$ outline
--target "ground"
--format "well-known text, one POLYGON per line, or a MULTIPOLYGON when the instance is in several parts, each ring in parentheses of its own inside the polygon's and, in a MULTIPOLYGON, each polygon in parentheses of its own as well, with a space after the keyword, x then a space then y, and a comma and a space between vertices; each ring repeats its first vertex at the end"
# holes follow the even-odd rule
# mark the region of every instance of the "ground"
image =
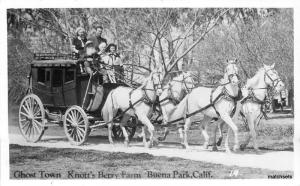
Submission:
MULTIPOLYGON (((74 178, 72 174, 78 173, 77 176, 94 176, 94 178, 102 178, 107 174, 115 175, 119 178, 131 178, 139 175, 143 178, 154 178, 147 175, 149 170, 158 177, 174 176, 177 178, 183 178, 185 171, 193 178, 233 178, 267 178, 272 175, 293 176, 293 119, 289 114, 279 113, 268 115, 272 118, 269 120, 263 120, 259 128, 259 135, 258 139, 262 151, 259 155, 254 153, 251 142, 245 151, 232 154, 226 154, 222 146, 219 152, 211 152, 211 147, 207 150, 200 150, 199 147, 203 142, 203 138, 197 126, 193 126, 189 133, 189 142, 192 147, 192 151, 188 152, 180 147, 178 135, 175 131, 170 134, 165 142, 151 150, 143 148, 140 140, 135 136, 131 143, 131 147, 127 148, 123 146, 122 141, 117 141, 114 148, 108 144, 106 129, 100 129, 93 132, 86 144, 80 147, 70 146, 66 139, 62 128, 58 127, 51 128, 47 130, 41 142, 34 144, 26 143, 24 139, 20 136, 17 125, 17 109, 12 109, 9 115, 10 151, 10 175, 12 179, 20 178, 20 171, 36 173, 36 178, 47 178, 38 171, 44 171, 48 173, 60 173, 57 178, 74 178), (68 171, 75 171, 72 173, 68 174, 68 171)), ((239 126, 240 130, 239 138, 242 142, 245 135, 242 125, 239 126)))

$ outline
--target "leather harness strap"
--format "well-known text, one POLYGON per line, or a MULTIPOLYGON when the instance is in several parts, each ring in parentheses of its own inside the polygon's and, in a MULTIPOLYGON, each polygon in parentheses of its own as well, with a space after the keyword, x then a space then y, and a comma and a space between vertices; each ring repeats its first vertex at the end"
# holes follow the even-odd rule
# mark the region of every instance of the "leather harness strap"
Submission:
MULTIPOLYGON (((252 88, 248 90, 250 91, 249 92, 248 96, 241 101, 241 104, 243 104, 248 101, 259 104, 260 106, 261 104, 261 108, 260 109, 265 119, 268 120, 269 118, 263 108, 263 106, 266 102, 266 98, 263 100, 258 99, 255 95, 252 88)), ((240 113, 244 118, 245 116, 241 111, 240 113)))

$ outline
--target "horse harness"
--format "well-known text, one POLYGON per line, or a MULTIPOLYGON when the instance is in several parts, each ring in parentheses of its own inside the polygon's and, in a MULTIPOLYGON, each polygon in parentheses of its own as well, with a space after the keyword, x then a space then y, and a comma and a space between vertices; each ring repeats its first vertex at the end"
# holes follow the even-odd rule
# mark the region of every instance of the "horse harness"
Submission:
MULTIPOLYGON (((220 116, 219 112, 217 111, 215 107, 215 103, 219 101, 221 99, 225 99, 234 103, 234 108, 230 116, 232 117, 235 112, 236 108, 236 104, 238 100, 237 98, 240 96, 235 97, 229 94, 227 90, 224 85, 221 92, 214 100, 213 98, 213 94, 217 88, 215 88, 211 90, 210 99, 210 104, 206 105, 206 106, 191 113, 187 113, 189 112, 187 111, 186 115, 182 117, 172 121, 168 122, 163 126, 169 126, 173 123, 183 120, 199 113, 203 111, 204 110, 208 109, 209 107, 213 107, 213 108, 218 116, 220 116)), ((187 100, 187 105, 188 103, 188 98, 187 100)), ((226 84, 228 84, 227 82, 226 84)), ((188 94, 187 96, 189 96, 188 94)), ((188 106, 187 107, 188 109, 188 106)))
MULTIPOLYGON (((267 99, 268 95, 266 96, 264 100, 261 100, 255 96, 254 89, 250 87, 248 96, 241 101, 241 104, 243 104, 248 101, 259 104, 261 106, 260 110, 266 120, 270 119, 269 118, 267 115, 267 114, 264 109, 264 105, 267 103, 267 99)), ((256 90, 259 89, 264 89, 271 90, 271 92, 273 88, 277 86, 280 81, 283 81, 279 78, 278 78, 274 80, 271 78, 267 72, 273 69, 270 69, 266 71, 265 70, 264 79, 265 82, 267 76, 272 82, 272 87, 259 88, 255 88, 256 90)), ((245 116, 241 111, 240 113, 244 118, 245 116)))
MULTIPOLYGON (((160 99, 158 103, 160 104, 157 106, 161 107, 161 103, 167 100, 171 102, 175 105, 178 105, 179 104, 181 100, 176 98, 175 97, 171 89, 171 85, 172 87, 171 83, 169 83, 168 92, 169 93, 167 97, 161 100, 160 99)), ((185 87, 186 94, 189 94, 192 90, 194 88, 188 88, 187 83, 185 80, 187 77, 184 77, 181 81, 175 80, 173 80, 173 81, 182 83, 185 87)))

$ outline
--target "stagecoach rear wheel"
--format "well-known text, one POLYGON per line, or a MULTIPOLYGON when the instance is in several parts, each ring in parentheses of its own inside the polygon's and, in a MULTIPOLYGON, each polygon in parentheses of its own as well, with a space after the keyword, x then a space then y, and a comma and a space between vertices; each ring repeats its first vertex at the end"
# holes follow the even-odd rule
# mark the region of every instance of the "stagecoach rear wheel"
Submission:
POLYGON ((71 144, 79 146, 85 142, 88 136, 89 130, 89 124, 88 120, 87 115, 83 109, 81 107, 77 106, 73 106, 69 108, 68 108, 64 116, 63 124, 65 133, 67 137, 71 144))
POLYGON ((33 94, 29 94, 25 96, 21 102, 19 110, 19 126, 21 133, 28 142, 37 142, 40 140, 44 133, 45 125, 45 112, 44 107, 40 99, 37 95, 33 94))

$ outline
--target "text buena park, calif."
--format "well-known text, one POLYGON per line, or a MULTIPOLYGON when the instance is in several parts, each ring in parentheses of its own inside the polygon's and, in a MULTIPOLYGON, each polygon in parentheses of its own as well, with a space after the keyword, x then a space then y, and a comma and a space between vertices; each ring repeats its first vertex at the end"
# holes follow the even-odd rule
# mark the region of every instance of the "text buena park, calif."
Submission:
POLYGON ((123 179, 130 178, 128 179, 150 178, 175 178, 184 179, 189 178, 187 179, 200 178, 212 178, 212 176, 211 171, 177 171, 175 170, 169 173, 156 172, 152 171, 146 171, 142 173, 129 173, 125 171, 121 171, 120 173, 107 173, 102 171, 92 172, 94 171, 86 172, 77 172, 73 170, 69 170, 71 171, 66 171, 66 173, 58 173, 42 171, 35 172, 15 171, 14 170, 13 176, 14 178, 21 179, 60 179, 58 178, 67 179, 120 179, 125 178, 123 179))

